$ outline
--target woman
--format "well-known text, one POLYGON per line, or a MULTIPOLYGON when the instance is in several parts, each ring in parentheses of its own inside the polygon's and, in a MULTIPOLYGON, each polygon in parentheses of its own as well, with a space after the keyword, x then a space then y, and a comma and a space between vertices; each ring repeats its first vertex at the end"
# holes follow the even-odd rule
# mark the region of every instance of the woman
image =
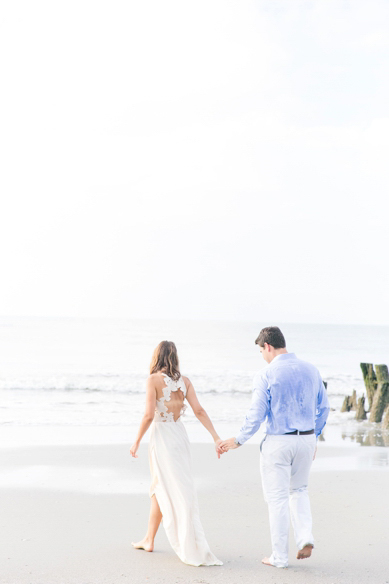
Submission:
POLYGON ((193 386, 188 378, 181 376, 176 346, 173 342, 163 341, 155 349, 152 359, 146 389, 146 408, 135 443, 131 446, 131 455, 137 459, 137 452, 142 438, 153 421, 149 446, 149 460, 152 480, 150 489, 151 507, 147 534, 140 542, 131 544, 136 548, 152 552, 154 547, 154 539, 162 519, 169 542, 181 561, 194 566, 207 565, 223 565, 211 551, 206 540, 199 516, 198 504, 191 471, 191 461, 189 439, 181 418, 185 409, 184 400, 187 399, 196 416, 213 437, 216 447, 220 441, 210 419, 198 400, 193 386))

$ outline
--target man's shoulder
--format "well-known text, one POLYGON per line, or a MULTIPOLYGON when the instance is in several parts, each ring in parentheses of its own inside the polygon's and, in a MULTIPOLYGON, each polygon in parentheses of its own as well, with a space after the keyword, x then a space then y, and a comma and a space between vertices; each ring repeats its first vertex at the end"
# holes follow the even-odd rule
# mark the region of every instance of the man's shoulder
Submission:
POLYGON ((305 372, 310 373, 313 375, 320 375, 319 371, 316 366, 311 363, 307 361, 294 356, 292 359, 279 363, 283 366, 289 366, 294 368, 298 368, 305 372))
POLYGON ((255 373, 253 378, 254 388, 258 383, 262 382, 267 379, 267 375, 271 364, 268 364, 256 373, 255 373))

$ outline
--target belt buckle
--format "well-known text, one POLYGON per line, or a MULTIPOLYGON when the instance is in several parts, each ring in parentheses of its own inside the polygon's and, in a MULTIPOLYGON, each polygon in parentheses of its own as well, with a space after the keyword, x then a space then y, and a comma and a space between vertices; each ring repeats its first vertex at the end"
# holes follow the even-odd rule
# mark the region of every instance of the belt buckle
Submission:
POLYGON ((298 429, 297 431, 297 435, 300 435, 300 431, 298 429))

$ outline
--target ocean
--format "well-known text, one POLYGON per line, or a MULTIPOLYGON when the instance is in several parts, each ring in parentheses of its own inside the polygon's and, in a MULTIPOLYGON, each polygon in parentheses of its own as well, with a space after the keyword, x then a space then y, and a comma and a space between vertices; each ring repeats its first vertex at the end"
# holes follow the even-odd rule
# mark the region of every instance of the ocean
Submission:
MULTIPOLYGON (((253 377, 265 364, 254 341, 265 322, 171 321, 156 320, 2 317, 0 321, 0 426, 67 427, 137 427, 143 412, 145 385, 153 349, 162 339, 173 340, 177 345, 182 373, 190 377, 204 407, 216 426, 226 424, 239 429, 250 403, 253 377)), ((339 413, 344 396, 355 389, 359 395, 365 392, 359 362, 389 363, 389 326, 369 326, 290 324, 281 324, 289 351, 317 366, 328 386, 328 393, 332 409, 328 425, 349 421, 352 416, 339 413)), ((186 415, 186 424, 198 424, 190 410, 186 415)))

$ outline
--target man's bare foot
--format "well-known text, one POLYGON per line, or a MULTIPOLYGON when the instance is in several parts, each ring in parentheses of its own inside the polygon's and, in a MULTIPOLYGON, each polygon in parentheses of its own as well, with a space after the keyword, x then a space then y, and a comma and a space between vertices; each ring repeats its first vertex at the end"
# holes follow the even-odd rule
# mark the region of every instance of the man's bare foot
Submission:
POLYGON ((131 545, 136 549, 140 549, 144 550, 148 552, 152 552, 154 547, 145 537, 144 539, 137 543, 132 543, 131 545))
POLYGON ((313 546, 312 544, 306 544, 302 549, 298 551, 297 555, 297 559, 305 559, 310 557, 312 552, 313 546))

